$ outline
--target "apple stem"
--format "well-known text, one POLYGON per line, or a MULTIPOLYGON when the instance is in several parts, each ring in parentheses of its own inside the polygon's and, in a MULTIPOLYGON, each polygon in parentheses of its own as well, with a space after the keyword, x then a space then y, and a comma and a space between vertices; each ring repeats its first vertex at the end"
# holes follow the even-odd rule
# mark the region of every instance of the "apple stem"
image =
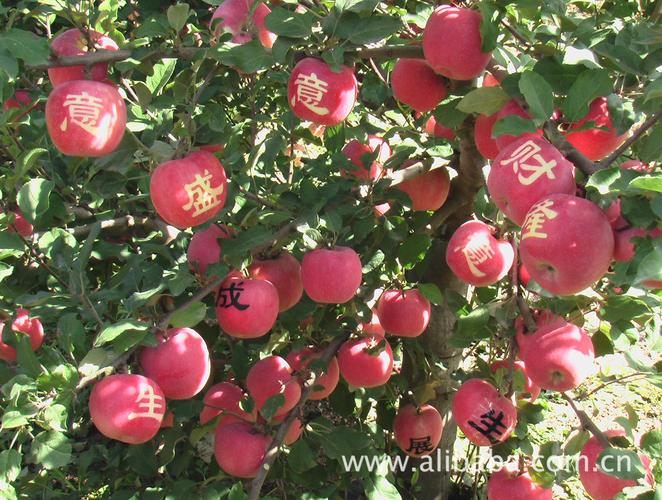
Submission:
POLYGON ((587 430, 596 437, 601 445, 606 448, 611 446, 606 436, 591 419, 585 411, 579 409, 573 399, 566 393, 562 391, 561 395, 569 404, 577 416, 583 429, 587 430))

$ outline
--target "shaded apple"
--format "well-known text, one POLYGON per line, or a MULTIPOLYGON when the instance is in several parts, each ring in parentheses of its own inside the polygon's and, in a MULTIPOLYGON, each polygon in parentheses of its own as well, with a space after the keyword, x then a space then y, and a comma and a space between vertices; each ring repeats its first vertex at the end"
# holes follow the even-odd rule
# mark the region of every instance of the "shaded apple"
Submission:
POLYGON ((220 468, 229 475, 241 478, 252 478, 256 476, 272 439, 259 431, 249 422, 234 422, 217 426, 215 434, 215 443, 214 447, 216 460, 220 468))
MULTIPOLYGON (((446 202, 450 188, 450 178, 447 170, 444 166, 419 175, 411 179, 399 183, 396 188, 408 194, 412 202, 412 210, 416 211, 437 210, 446 202)), ((402 170, 418 162, 417 160, 407 160, 401 166, 402 170)))
POLYGON ((498 114, 497 113, 488 116, 482 114, 477 116, 474 128, 474 141, 479 152, 484 158, 491 160, 495 159, 499 152, 499 148, 496 141, 492 136, 492 132, 494 125, 498 119, 498 114))
POLYGON ((259 3, 255 8, 253 13, 252 22, 249 22, 249 17, 254 1, 252 0, 224 0, 215 11, 211 19, 212 25, 216 19, 222 19, 219 23, 215 25, 214 35, 218 37, 225 32, 232 34, 232 43, 243 44, 252 40, 256 33, 260 42, 265 48, 271 49, 276 39, 276 35, 268 30, 265 25, 265 18, 272 10, 263 3, 259 3))
MULTIPOLYGON (((17 208, 16 210, 8 212, 8 215, 14 219, 8 223, 7 231, 11 233, 15 232, 24 238, 28 239, 32 236, 34 229, 33 225, 29 223, 24 216, 20 209, 17 208)), ((1 214, 1 208, 0 211, 1 214)))
POLYGON ((436 138, 441 138, 445 139, 449 141, 454 140, 456 137, 454 130, 439 123, 434 116, 430 116, 426 122, 425 127, 425 132, 430 135, 434 136, 436 138))
MULTIPOLYGON (((329 396, 335 389, 339 381, 339 368, 337 359, 334 355, 330 360, 325 370, 318 375, 315 381, 313 388, 308 397, 309 400, 320 400, 329 396)), ((290 352, 286 358, 286 360, 294 371, 297 373, 300 384, 303 384, 309 378, 310 372, 309 365, 319 359, 322 353, 311 347, 303 347, 305 348, 290 352)))
POLYGON ((272 283, 278 292, 279 302, 279 311, 282 312, 291 308, 299 302, 303 294, 303 287, 301 275, 301 266, 294 256, 284 250, 272 259, 256 259, 248 268, 249 275, 254 278, 268 281, 272 283))
POLYGON ((359 179, 367 181, 379 179, 382 175, 384 170, 383 164, 390 158, 392 152, 388 143, 381 138, 373 135, 368 135, 368 144, 362 144, 358 140, 354 139, 350 141, 343 147, 342 152, 358 168, 351 170, 347 170, 341 169, 341 175, 346 176, 353 176, 359 179), (364 155, 372 155, 379 149, 377 157, 371 164, 369 169, 364 165, 363 158, 364 155))
POLYGON ((203 230, 197 231, 192 237, 187 250, 187 258, 189 266, 192 270, 200 275, 204 276, 208 266, 220 262, 221 252, 221 243, 217 240, 230 238, 232 233, 228 227, 224 225, 213 224, 203 230))
POLYGON ((613 126, 609 111, 606 97, 599 97, 591 103, 588 112, 586 116, 577 122, 571 124, 566 132, 566 138, 574 147, 591 160, 596 161, 601 160, 617 149, 626 138, 626 134, 618 135, 613 126), (594 128, 587 129, 575 132, 572 131, 584 126, 589 122, 594 122, 594 128))
POLYGON ((398 60, 395 64, 391 74, 391 86, 394 98, 419 112, 428 112, 435 108, 446 96, 448 92, 444 79, 437 74, 424 60, 403 58, 398 60))
POLYGON ((200 414, 200 424, 204 425, 219 415, 223 415, 219 421, 228 419, 225 417, 232 417, 250 422, 254 422, 257 417, 257 410, 254 408, 252 412, 248 413, 242 409, 240 403, 248 397, 240 387, 230 382, 222 382, 211 386, 206 393, 203 400, 204 406, 200 414))

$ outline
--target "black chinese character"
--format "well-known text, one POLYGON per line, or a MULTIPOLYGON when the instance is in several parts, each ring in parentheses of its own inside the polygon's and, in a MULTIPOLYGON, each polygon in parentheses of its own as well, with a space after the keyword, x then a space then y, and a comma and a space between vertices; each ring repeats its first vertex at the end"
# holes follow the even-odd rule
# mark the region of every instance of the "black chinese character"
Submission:
POLYGON ((481 427, 472 421, 468 421, 469 425, 488 438, 491 444, 495 444, 500 441, 492 435, 496 433, 499 437, 503 432, 499 430, 499 426, 506 430, 506 426, 502 423, 504 416, 502 411, 495 417, 495 410, 490 410, 490 411, 480 416, 480 423, 485 427, 481 427))
POLYGON ((409 448, 405 451, 409 452, 413 452, 414 454, 419 455, 433 450, 431 443, 431 436, 426 436, 421 438, 410 438, 410 444, 409 448))
POLYGON ((238 283, 232 282, 229 287, 221 287, 218 294, 216 304, 217 307, 226 308, 234 307, 241 311, 248 309, 249 305, 240 303, 241 293, 245 290, 242 286, 244 282, 242 281, 238 283))

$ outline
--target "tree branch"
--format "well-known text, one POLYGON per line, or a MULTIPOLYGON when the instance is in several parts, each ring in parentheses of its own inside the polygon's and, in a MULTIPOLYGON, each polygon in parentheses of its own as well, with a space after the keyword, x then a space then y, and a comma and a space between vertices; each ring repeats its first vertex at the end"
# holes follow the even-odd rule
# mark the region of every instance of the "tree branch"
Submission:
POLYGON ((615 161, 633 144, 640 139, 642 135, 655 125, 662 116, 662 108, 652 115, 627 139, 613 153, 603 160, 598 163, 598 168, 607 168, 615 161))
POLYGON ((577 416, 583 429, 587 430, 595 436, 603 447, 610 447, 611 445, 604 434, 591 419, 585 411, 579 409, 572 398, 566 393, 562 391, 561 395, 569 404, 577 416))
POLYGON ((544 126, 544 131, 547 138, 554 146, 558 148, 565 157, 571 162, 583 173, 587 176, 589 176, 601 168, 598 165, 587 158, 569 143, 563 135, 559 131, 555 123, 551 121, 547 121, 544 126))

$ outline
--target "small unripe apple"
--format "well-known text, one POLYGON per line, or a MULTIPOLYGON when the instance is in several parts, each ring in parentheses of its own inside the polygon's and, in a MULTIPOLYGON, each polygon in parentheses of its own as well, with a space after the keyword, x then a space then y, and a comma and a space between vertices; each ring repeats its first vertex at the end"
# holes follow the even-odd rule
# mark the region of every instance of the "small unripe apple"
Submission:
POLYGON ((482 114, 477 117, 474 128, 474 141, 478 150, 483 157, 491 160, 495 159, 499 152, 499 148, 496 141, 492 136, 492 130, 498 118, 497 113, 488 116, 482 114))
MULTIPOLYGON (((408 194, 412 202, 412 210, 416 211, 437 210, 446 202, 450 188, 450 178, 447 170, 444 166, 422 174, 398 184, 396 188, 408 194)), ((404 169, 418 162, 415 160, 407 160, 400 167, 404 169)))
POLYGON ((396 442, 403 452, 414 457, 418 457, 430 455, 438 445, 441 439, 443 427, 442 417, 436 408, 428 404, 423 405, 418 408, 412 404, 408 404, 400 407, 394 421, 394 433, 396 442))
POLYGON ((213 224, 201 231, 197 231, 192 237, 187 250, 187 258, 190 269, 204 277, 207 267, 220 261, 221 253, 221 245, 218 239, 226 239, 231 237, 231 232, 227 226, 213 224))
POLYGON ((329 249, 320 248, 307 252, 302 261, 301 269, 303 286, 306 293, 313 301, 320 303, 342 304, 352 299, 356 293, 362 281, 362 265, 358 255, 351 247, 337 246, 329 249))
POLYGON ((255 338, 266 334, 274 326, 279 310, 279 301, 277 289, 271 282, 259 279, 244 278, 233 273, 220 284, 216 302, 216 312, 219 325, 224 332, 233 337, 240 338, 255 338))
MULTIPOLYGON (((496 115, 496 122, 508 116, 519 116, 526 119, 531 119, 531 115, 522 108, 516 100, 510 100, 496 115)), ((541 137, 543 136, 543 131, 539 129, 534 133, 526 133, 516 136, 505 134, 500 135, 495 138, 497 146, 500 150, 519 139, 541 137)))
POLYGON ((448 93, 445 81, 424 61, 419 59, 408 59, 404 58, 397 61, 391 74, 391 86, 394 98, 419 112, 427 112, 432 110, 445 98, 448 93))
MULTIPOLYGON (((313 388, 308 397, 309 400, 320 400, 329 396, 335 389, 339 381, 339 368, 337 359, 334 355, 330 360, 325 370, 318 375, 315 381, 313 388)), ((306 347, 289 353, 286 360, 294 371, 298 373, 306 372, 310 369, 307 367, 323 354, 310 347, 306 347)), ((303 384, 307 377, 300 377, 299 382, 303 384)))
POLYGON ((557 295, 570 295, 585 289, 601 278, 608 269, 613 256, 614 240, 612 229, 607 218, 598 206, 587 200, 565 194, 554 194, 540 200, 530 209, 523 225, 520 247, 521 258, 532 278, 546 290, 557 295))
POLYGON ((291 308, 299 302, 303 294, 303 287, 301 275, 301 266, 294 256, 287 252, 282 252, 272 259, 256 260, 249 266, 248 271, 251 277, 268 281, 272 283, 277 291, 279 299, 279 311, 282 312, 291 308))
POLYGON ((474 286, 486 286, 496 283, 505 276, 513 265, 514 255, 513 247, 509 242, 497 240, 493 235, 493 231, 491 227, 481 221, 468 221, 461 225, 455 232, 449 241, 446 252, 446 261, 455 275, 463 281, 474 286))
POLYGON ((633 238, 646 238, 647 232, 641 228, 630 228, 620 231, 614 231, 614 248, 613 259, 617 261, 630 261, 635 255, 635 243, 633 242, 633 238))
POLYGON ((436 138, 443 138, 449 141, 454 140, 456 137, 455 133, 452 129, 441 124, 437 122, 435 116, 430 116, 426 122, 425 126, 425 130, 427 134, 434 136, 436 138))
POLYGON ((553 496, 552 490, 540 486, 534 482, 527 470, 520 472, 517 464, 508 461, 501 469, 491 475, 487 483, 487 494, 488 500, 552 500, 553 496))
POLYGON ((352 386, 368 388, 380 386, 386 383, 390 378, 393 368, 393 355, 391 347, 384 337, 372 336, 346 341, 338 351, 338 361, 340 372, 346 382, 352 386))
POLYGON ((252 478, 256 476, 272 439, 258 431, 252 424, 245 422, 233 422, 217 426, 215 434, 215 458, 220 468, 229 475, 241 478, 252 478))
MULTIPOLYGON (((55 56, 78 56, 83 55, 89 52, 88 40, 79 29, 75 28, 63 32, 56 36, 51 43, 50 49, 55 56)), ((49 68, 48 73, 51 84, 55 87, 67 81, 80 80, 86 80, 87 77, 84 65, 73 66, 49 68)), ((113 51, 119 50, 117 44, 109 37, 93 30, 89 30, 88 34, 96 49, 110 50, 113 51)), ((108 63, 98 63, 91 66, 90 76, 92 80, 103 82, 107 80, 108 74, 108 63)))
POLYGON ((383 165, 391 156, 391 149, 387 142, 381 138, 373 135, 368 135, 368 144, 362 144, 358 140, 354 139, 350 141, 343 147, 342 152, 358 168, 353 170, 341 170, 341 175, 346 176, 350 175, 362 180, 366 181, 379 179, 382 175, 384 170, 383 165), (372 163, 369 169, 365 166, 362 160, 363 155, 371 155, 379 149, 377 157, 372 163))
POLYGON ((233 34, 232 43, 242 44, 252 41, 256 32, 260 42, 265 48, 271 49, 277 37, 275 34, 266 29, 264 19, 272 11, 263 2, 257 5, 253 14, 252 23, 248 22, 249 15, 254 2, 253 0, 224 0, 215 11, 212 17, 212 24, 215 19, 222 19, 215 27, 214 35, 218 37, 224 32, 233 34))
POLYGON ((101 82, 84 80, 76 80, 63 82, 51 92, 47 100, 45 112, 47 129, 51 139, 58 150, 67 156, 96 157, 104 156, 115 150, 123 138, 127 120, 126 107, 123 99, 113 86, 101 82))
POLYGON ((240 403, 248 397, 240 387, 230 382, 222 382, 211 386, 206 393, 203 400, 204 406, 200 414, 200 424, 204 425, 217 416, 223 414, 219 422, 227 417, 233 417, 247 421, 254 422, 257 416, 257 412, 254 408, 251 414, 248 413, 241 408, 240 403))
MULTIPOLYGON (((524 387, 525 393, 520 394, 517 398, 522 399, 526 398, 528 393, 530 402, 532 403, 536 400, 542 389, 529 377, 526 367, 525 362, 521 360, 514 360, 513 365, 513 369, 520 372, 523 375, 525 384, 524 387)), ((500 369, 510 370, 510 365, 509 360, 504 359, 493 362, 490 366, 490 370, 495 373, 500 369)))
POLYGON ((424 31, 423 40, 423 47, 425 59, 435 72, 454 80, 470 80, 479 76, 484 70, 491 58, 491 52, 482 52, 482 37, 480 32, 481 16, 479 12, 467 8, 455 7, 445 5, 437 8, 429 18, 424 31))
MULTIPOLYGON (((30 318, 28 309, 18 308, 16 311, 16 317, 12 323, 11 328, 13 331, 23 333, 29 335, 30 344, 32 351, 36 351, 42 344, 45 336, 41 321, 37 318, 30 318)), ((14 347, 7 344, 2 341, 2 334, 4 327, 4 322, 0 322, 0 359, 9 362, 14 362, 17 358, 17 353, 14 347)))
POLYGON ((288 86, 288 101, 295 115, 303 120, 308 120, 323 125, 334 126, 344 121, 354 107, 358 93, 358 84, 352 69, 343 65, 337 73, 332 70, 329 65, 319 59, 309 57, 303 59, 296 64, 290 76, 288 86))
POLYGON ((260 412, 269 398, 282 394, 285 400, 282 406, 277 409, 274 416, 278 417, 287 414, 298 402, 301 395, 301 388, 297 380, 292 374, 292 368, 286 360, 279 356, 268 356, 255 363, 248 372, 246 386, 255 403, 257 410, 260 412))
POLYGON ((576 123, 571 124, 566 133, 566 139, 578 150, 588 158, 593 161, 601 160, 617 149, 620 144, 624 141, 626 134, 619 136, 613 126, 609 111, 606 97, 599 97, 591 103, 587 115, 576 123), (575 132, 572 131, 584 126, 589 122, 595 122, 594 128, 587 129, 575 132))
POLYGON ((34 229, 32 225, 25 218, 21 210, 17 208, 14 212, 10 211, 8 216, 13 217, 13 221, 8 224, 7 230, 11 233, 15 232, 24 238, 28 239, 32 236, 34 229))
POLYGON ((381 325, 386 332, 392 335, 407 337, 416 337, 422 334, 427 327, 430 319, 431 309, 431 304, 418 289, 413 289, 406 291, 394 289, 386 290, 381 296, 377 305, 377 313, 381 325))
POLYGON ((129 374, 117 374, 108 376, 95 384, 91 392, 89 403, 90 416, 95 426, 104 436, 129 444, 141 444, 147 442, 156 435, 162 423, 166 410, 166 404, 165 397, 159 386, 152 380, 141 375, 129 374))
POLYGON ((155 347, 144 347, 140 355, 140 364, 144 375, 153 380, 157 383, 167 398, 178 400, 189 399, 199 393, 206 384, 211 372, 211 365, 208 348, 204 340, 195 330, 188 328, 175 328, 167 330, 165 336, 158 336, 159 345, 155 347))
POLYGON ((564 157, 559 150, 542 138, 533 137, 518 139, 501 150, 492 164, 487 182, 488 191, 492 200, 512 221, 521 226, 529 209, 539 200, 548 195, 557 193, 574 194, 576 190, 573 164, 564 157))

